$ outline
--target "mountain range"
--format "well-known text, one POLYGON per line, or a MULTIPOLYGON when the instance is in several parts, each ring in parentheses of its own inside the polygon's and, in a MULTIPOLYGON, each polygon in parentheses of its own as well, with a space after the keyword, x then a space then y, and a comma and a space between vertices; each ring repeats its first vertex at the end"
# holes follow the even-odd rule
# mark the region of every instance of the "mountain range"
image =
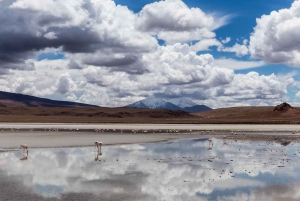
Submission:
POLYGON ((20 94, 7 92, 0 91, 0 107, 18 107, 22 106, 33 107, 98 107, 98 106, 80 103, 75 102, 63 101, 59 101, 43 98, 41 98, 33 96, 20 94))
POLYGON ((137 108, 141 108, 160 109, 181 110, 190 113, 206 111, 210 110, 212 109, 204 105, 199 105, 193 102, 186 98, 172 98, 168 99, 160 98, 150 97, 134 103, 128 105, 125 107, 137 108))
MULTIPOLYGON (((67 101, 61 101, 53 100, 45 98, 41 98, 33 96, 21 94, 0 91, 0 107, 21 107, 19 106, 26 107, 97 107, 99 106, 87 104, 67 101)), ((148 98, 134 103, 126 106, 130 108, 159 109, 181 110, 190 113, 205 111, 212 109, 204 105, 198 105, 186 98, 176 98, 170 99, 156 98, 148 98)))

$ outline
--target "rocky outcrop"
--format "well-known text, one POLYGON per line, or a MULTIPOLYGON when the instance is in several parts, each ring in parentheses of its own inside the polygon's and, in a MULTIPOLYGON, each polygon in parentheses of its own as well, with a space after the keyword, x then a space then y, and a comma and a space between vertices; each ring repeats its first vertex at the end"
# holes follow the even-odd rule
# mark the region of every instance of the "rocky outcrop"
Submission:
POLYGON ((289 104, 285 102, 281 104, 276 106, 273 111, 286 112, 290 110, 291 109, 293 109, 293 107, 289 104))

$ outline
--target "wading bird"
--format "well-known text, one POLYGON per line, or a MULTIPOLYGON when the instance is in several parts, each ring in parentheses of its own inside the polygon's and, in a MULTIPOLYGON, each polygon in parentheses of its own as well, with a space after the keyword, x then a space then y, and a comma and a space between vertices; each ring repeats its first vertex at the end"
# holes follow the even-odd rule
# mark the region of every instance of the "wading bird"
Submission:
POLYGON ((28 154, 28 146, 26 144, 22 144, 19 146, 23 148, 23 152, 24 152, 26 148, 27 152, 28 154))
POLYGON ((102 143, 103 142, 95 141, 95 145, 97 148, 99 153, 99 149, 101 153, 101 149, 102 143))

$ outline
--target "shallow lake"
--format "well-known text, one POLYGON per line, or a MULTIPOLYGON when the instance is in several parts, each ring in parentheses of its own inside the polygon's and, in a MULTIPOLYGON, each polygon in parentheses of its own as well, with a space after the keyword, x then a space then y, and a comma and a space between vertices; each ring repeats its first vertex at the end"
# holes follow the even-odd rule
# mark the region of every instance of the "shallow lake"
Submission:
POLYGON ((47 200, 136 200, 218 200, 222 201, 249 200, 300 200, 299 190, 300 186, 300 143, 292 142, 286 146, 273 141, 225 140, 212 138, 212 143, 203 138, 201 139, 183 140, 168 142, 130 145, 102 146, 100 151, 93 147, 30 149, 28 155, 21 150, 17 151, 6 151, 0 152, 0 200, 42 201, 47 200))

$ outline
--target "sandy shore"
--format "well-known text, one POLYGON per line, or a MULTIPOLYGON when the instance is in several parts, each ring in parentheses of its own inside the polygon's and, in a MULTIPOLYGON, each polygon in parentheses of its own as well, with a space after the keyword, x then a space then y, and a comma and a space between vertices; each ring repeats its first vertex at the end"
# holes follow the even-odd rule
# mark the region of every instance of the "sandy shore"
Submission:
POLYGON ((212 135, 215 137, 219 137, 225 134, 229 137, 252 137, 261 138, 264 136, 286 136, 284 137, 290 136, 294 138, 300 138, 299 134, 293 134, 291 133, 300 130, 300 125, 219 125, 205 125, 167 124, 0 124, 0 149, 12 149, 19 148, 19 144, 27 144, 30 148, 59 147, 94 146, 94 141, 102 141, 104 145, 141 143, 156 142, 179 139, 207 137, 207 135, 212 135), (116 129, 115 132, 105 131, 107 132, 95 132, 95 129, 116 129), (59 132, 53 131, 44 131, 45 128, 50 129, 59 129, 59 132), (132 129, 139 130, 139 133, 132 133, 132 129), (179 133, 174 133, 174 130, 179 130, 179 133), (8 130, 14 128, 13 132, 8 130), (143 133, 146 129, 148 133, 143 133), (33 128, 33 132, 29 130, 33 128), (162 131, 169 131, 167 133, 162 131), (160 133, 157 132, 161 129, 160 133))

